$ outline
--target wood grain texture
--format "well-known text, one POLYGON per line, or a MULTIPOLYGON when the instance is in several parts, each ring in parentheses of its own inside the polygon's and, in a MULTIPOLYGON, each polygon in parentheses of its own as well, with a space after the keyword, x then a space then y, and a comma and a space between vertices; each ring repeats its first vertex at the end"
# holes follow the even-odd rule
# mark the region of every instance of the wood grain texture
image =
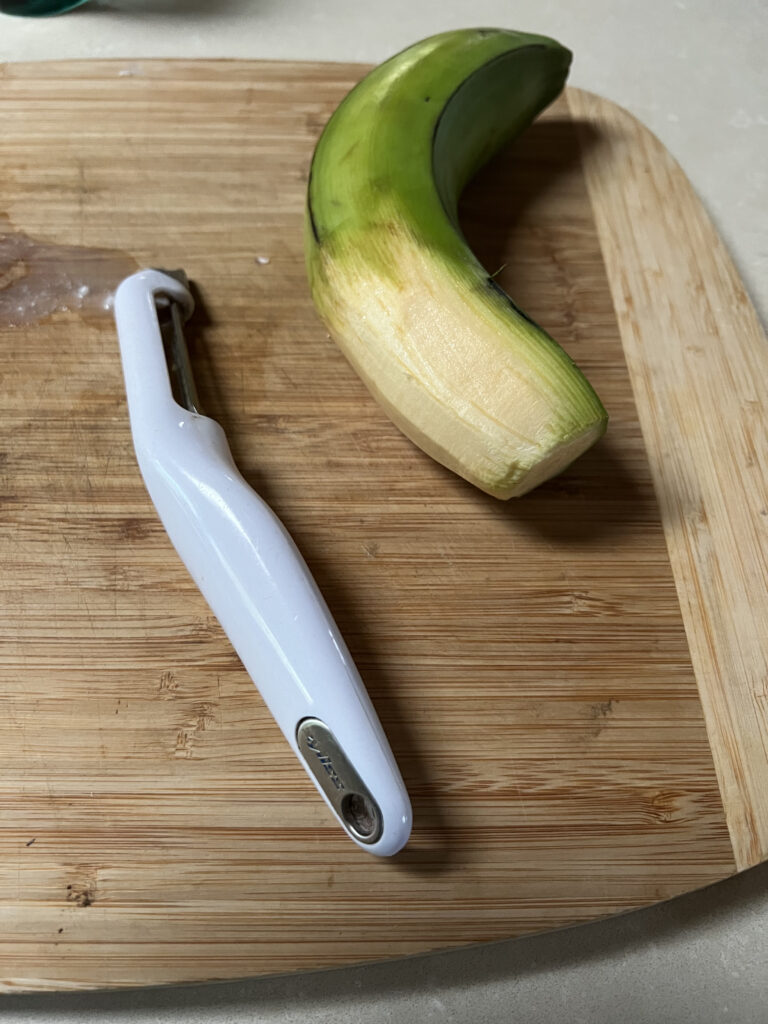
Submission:
MULTIPOLYGON (((183 266, 197 285, 202 303, 192 327, 195 370, 205 409, 223 424, 241 470, 284 520, 313 570, 368 685, 414 800, 415 828, 409 847, 391 861, 378 861, 355 848, 331 820, 168 541, 144 490, 132 451, 114 328, 108 316, 61 311, 37 324, 0 331, 5 359, 0 427, 2 642, 0 649, 0 978, 5 989, 114 986, 232 977, 371 960, 560 927, 655 902, 730 874, 736 867, 680 607, 695 601, 706 577, 673 575, 659 502, 639 421, 603 256, 610 201, 581 168, 612 108, 602 100, 578 125, 562 101, 475 181, 461 205, 466 234, 487 266, 525 309, 562 341, 593 381, 612 415, 609 436, 562 476, 519 501, 503 504, 473 489, 418 452, 385 418, 323 330, 311 306, 304 278, 301 221, 309 158, 324 121, 365 69, 350 65, 151 61, 7 65, 0 80, 2 207, 13 228, 45 243, 119 249, 141 265, 183 266)), ((664 289, 667 308, 693 301, 664 289)), ((627 144, 648 145, 634 124, 627 144)), ((672 198, 645 216, 667 217, 672 198)))
POLYGON ((587 125, 594 142, 585 145, 584 166, 656 490, 738 867, 746 868, 768 857, 768 473, 767 339, 728 253, 679 166, 659 141, 628 113, 589 94, 572 89, 569 104, 576 123, 587 125))

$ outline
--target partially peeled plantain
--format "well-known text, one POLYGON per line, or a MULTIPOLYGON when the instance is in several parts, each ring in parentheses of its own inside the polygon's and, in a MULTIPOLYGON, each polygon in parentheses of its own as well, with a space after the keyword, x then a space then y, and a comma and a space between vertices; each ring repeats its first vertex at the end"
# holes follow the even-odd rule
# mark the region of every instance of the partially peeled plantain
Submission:
POLYGON ((459 196, 472 175, 562 91, 572 54, 551 38, 511 31, 480 29, 447 32, 417 43, 374 69, 343 100, 325 127, 312 159, 306 215, 305 244, 311 293, 317 309, 338 345, 397 426, 429 455, 486 492, 503 499, 525 493, 565 468, 605 432, 607 413, 586 378, 560 346, 513 303, 470 252, 456 216, 459 196))

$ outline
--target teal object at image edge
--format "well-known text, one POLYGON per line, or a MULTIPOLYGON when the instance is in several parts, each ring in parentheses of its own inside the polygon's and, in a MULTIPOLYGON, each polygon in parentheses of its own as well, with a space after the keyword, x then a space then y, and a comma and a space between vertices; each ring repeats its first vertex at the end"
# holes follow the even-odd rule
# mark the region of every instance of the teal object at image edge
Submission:
POLYGON ((12 15, 32 17, 40 17, 53 15, 65 12, 85 3, 88 0, 0 0, 0 13, 12 15))

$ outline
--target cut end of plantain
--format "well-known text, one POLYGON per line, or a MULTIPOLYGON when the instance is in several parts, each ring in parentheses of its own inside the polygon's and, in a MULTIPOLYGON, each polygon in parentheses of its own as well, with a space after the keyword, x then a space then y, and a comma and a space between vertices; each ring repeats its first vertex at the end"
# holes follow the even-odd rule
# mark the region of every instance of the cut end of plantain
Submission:
POLYGON ((511 481, 500 481, 487 487, 480 481, 472 481, 479 487, 495 497, 503 500, 524 495, 564 470, 593 445, 605 432, 607 422, 604 417, 600 422, 588 428, 576 437, 563 441, 549 449, 531 468, 519 475, 513 470, 511 481))
POLYGON ((446 33, 415 45, 371 72, 336 110, 317 145, 311 169, 306 220, 306 252, 310 286, 317 309, 342 350, 396 425, 429 455, 487 493, 503 499, 526 493, 566 467, 600 437, 608 423, 605 410, 585 377, 556 342, 526 316, 496 285, 466 246, 456 215, 458 196, 469 178, 502 144, 517 134, 562 90, 571 57, 567 50, 547 38, 491 29, 446 33))

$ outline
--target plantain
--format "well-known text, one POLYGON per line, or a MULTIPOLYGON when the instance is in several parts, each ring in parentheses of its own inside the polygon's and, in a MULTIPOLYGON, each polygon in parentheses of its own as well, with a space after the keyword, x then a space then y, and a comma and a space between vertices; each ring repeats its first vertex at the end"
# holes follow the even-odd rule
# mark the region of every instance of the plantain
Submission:
POLYGON ((504 293, 471 252, 458 221, 458 197, 474 173, 506 143, 521 133, 563 89, 571 61, 570 51, 547 37, 494 28, 445 32, 415 44, 374 69, 346 96, 329 120, 315 148, 310 170, 305 221, 305 248, 310 289, 317 310, 343 353, 397 426, 430 456, 483 490, 501 499, 522 495, 566 467, 603 435, 608 415, 592 387, 563 349, 504 293))

